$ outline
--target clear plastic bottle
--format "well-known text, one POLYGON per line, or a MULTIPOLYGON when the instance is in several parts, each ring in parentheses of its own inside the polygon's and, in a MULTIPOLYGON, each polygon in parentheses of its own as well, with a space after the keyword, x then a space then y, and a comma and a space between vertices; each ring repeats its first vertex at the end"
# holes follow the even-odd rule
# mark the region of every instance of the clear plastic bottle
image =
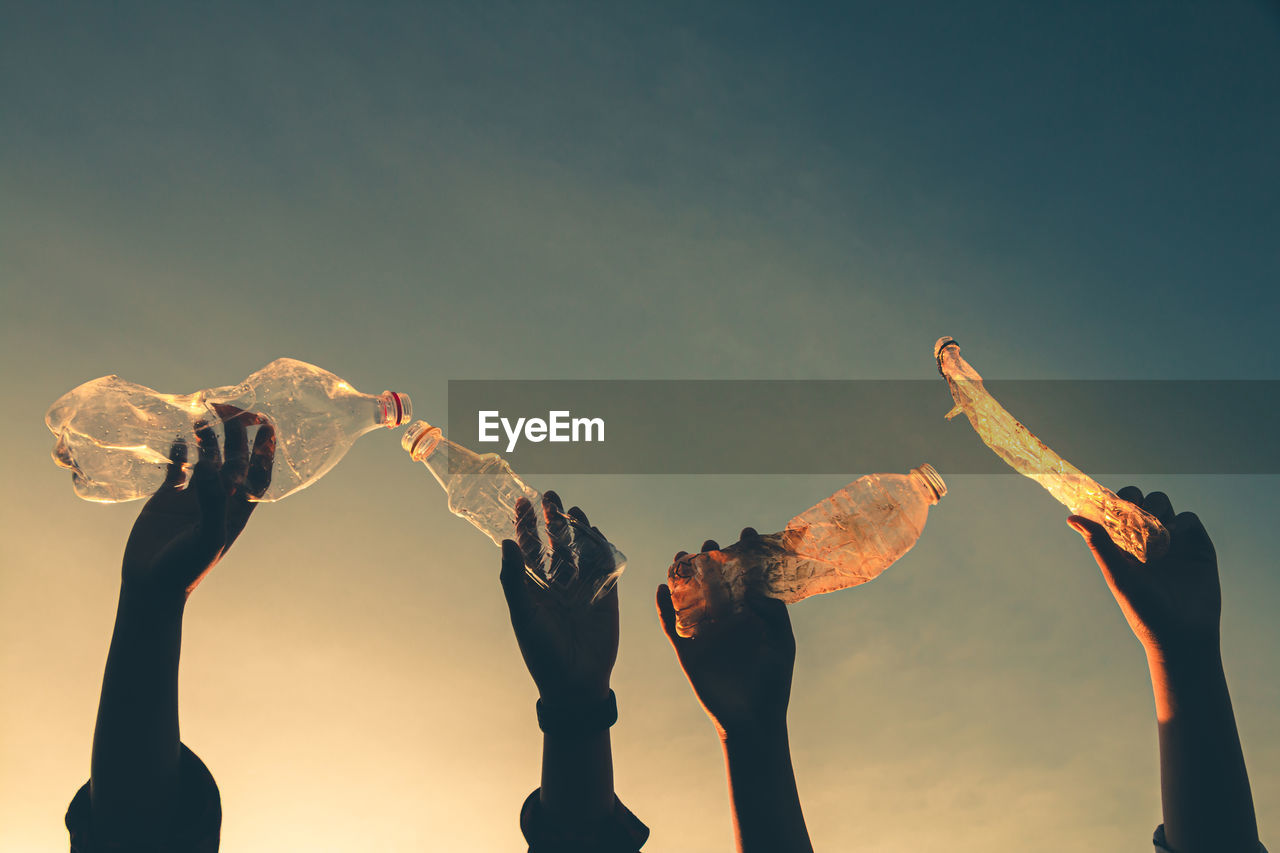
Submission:
MULTIPOLYGON (((225 405, 264 417, 276 430, 276 449, 270 487, 259 501, 276 501, 310 485, 330 470, 361 435, 380 427, 395 428, 412 418, 411 400, 405 394, 387 391, 379 395, 362 394, 337 376, 311 364, 281 357, 257 371, 237 385, 212 388, 185 395, 165 394, 111 375, 88 382, 60 397, 46 413, 46 424, 57 440, 51 456, 59 466, 71 470, 76 494, 89 501, 112 503, 149 497, 163 482, 173 444, 182 440, 195 447, 194 425, 201 420, 220 432, 221 419, 214 406, 225 405)), ((195 460, 192 453, 188 473, 195 460)))
POLYGON ((422 462, 447 494, 449 511, 469 522, 500 546, 503 539, 516 539, 515 525, 516 505, 519 498, 527 498, 534 510, 542 550, 536 566, 525 565, 528 575, 539 586, 558 590, 567 598, 588 597, 593 603, 607 594, 625 568, 626 557, 600 534, 566 513, 561 516, 565 523, 563 532, 554 537, 549 534, 543 513, 540 494, 525 483, 497 453, 478 454, 445 438, 439 428, 420 420, 410 425, 402 437, 402 446, 414 460, 422 462), (552 560, 548 549, 555 539, 556 553, 566 558, 552 560))
POLYGON ((927 521, 928 509, 946 494, 946 484, 931 465, 925 464, 906 474, 871 474, 862 477, 791 520, 783 531, 739 542, 722 550, 688 555, 674 562, 667 575, 677 618, 677 632, 684 637, 696 636, 700 625, 740 610, 749 592, 776 598, 790 604, 812 596, 854 586, 874 579, 908 551, 919 538, 927 521))

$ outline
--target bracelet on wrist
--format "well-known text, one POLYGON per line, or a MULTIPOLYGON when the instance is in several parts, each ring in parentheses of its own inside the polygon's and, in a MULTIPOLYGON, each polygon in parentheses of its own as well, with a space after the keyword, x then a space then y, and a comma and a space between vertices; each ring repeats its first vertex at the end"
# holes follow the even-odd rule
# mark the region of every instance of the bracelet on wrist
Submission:
POLYGON ((583 735, 596 733, 608 730, 617 721, 618 715, 615 692, 611 688, 603 699, 591 701, 577 701, 561 703, 548 703, 539 698, 535 706, 539 727, 544 733, 562 735, 583 735))

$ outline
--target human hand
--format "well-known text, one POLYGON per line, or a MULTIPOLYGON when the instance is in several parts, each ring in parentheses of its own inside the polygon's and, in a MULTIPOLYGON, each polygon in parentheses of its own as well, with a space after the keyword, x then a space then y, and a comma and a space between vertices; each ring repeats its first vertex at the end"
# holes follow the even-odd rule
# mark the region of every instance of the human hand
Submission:
MULTIPOLYGON (((608 696, 611 671, 616 661, 619 639, 619 610, 617 585, 593 604, 588 597, 567 598, 556 587, 541 587, 530 578, 530 570, 538 573, 544 554, 531 504, 523 497, 516 504, 516 541, 503 540, 501 578, 514 632, 524 660, 544 702, 555 705, 599 701, 608 696)), ((546 574, 553 584, 556 578, 575 573, 567 564, 576 558, 569 551, 569 537, 564 535, 567 524, 560 497, 551 490, 542 497, 542 511, 546 520, 550 542, 550 569, 546 574)), ((590 524, 584 512, 576 506, 567 511, 576 526, 595 532, 605 542, 603 535, 590 524)), ((609 549, 601 548, 597 557, 604 560, 609 549)), ((591 571, 591 566, 576 566, 577 571, 591 571)))
MULTIPOLYGON (((715 621, 699 632, 696 638, 683 638, 677 633, 675 612, 669 587, 664 584, 657 588, 657 608, 664 630, 697 697, 722 738, 765 731, 785 725, 795 657, 795 641, 785 604, 773 598, 748 596, 741 612, 715 621)), ((750 542, 759 536, 753 528, 742 530, 740 542, 750 542)), ((708 539, 702 546, 703 553, 721 550, 716 542, 708 539)), ((674 558, 678 561, 687 554, 682 551, 674 558)))
POLYGON ((275 451, 275 432, 271 425, 258 416, 230 406, 215 405, 225 429, 225 461, 213 429, 203 420, 195 425, 198 459, 184 488, 183 483, 189 448, 182 440, 173 445, 165 481, 144 506, 133 527, 125 549, 122 574, 124 584, 134 590, 185 599, 239 536, 256 505, 255 500, 269 488, 275 451), (250 452, 246 426, 255 423, 259 426, 250 452))
POLYGON ((1183 651, 1218 651, 1221 597, 1216 554, 1213 544, 1197 516, 1189 511, 1175 515, 1170 500, 1163 492, 1153 492, 1144 497, 1138 488, 1129 485, 1117 494, 1155 516, 1168 529, 1172 540, 1166 553, 1143 564, 1114 544, 1101 525, 1079 516, 1069 517, 1068 524, 1085 538, 1115 598, 1135 635, 1150 655, 1163 656, 1183 651))

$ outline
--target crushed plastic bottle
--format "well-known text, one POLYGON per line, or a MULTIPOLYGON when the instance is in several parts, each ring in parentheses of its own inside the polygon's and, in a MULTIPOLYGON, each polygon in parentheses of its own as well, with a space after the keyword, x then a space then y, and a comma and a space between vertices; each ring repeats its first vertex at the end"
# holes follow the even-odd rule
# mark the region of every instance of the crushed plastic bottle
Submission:
POLYGON ((541 495, 525 483, 497 453, 478 454, 444 437, 440 429, 420 420, 410 425, 402 437, 402 446, 415 461, 422 462, 447 494, 449 511, 471 523, 499 547, 504 539, 516 539, 515 520, 517 501, 525 497, 534 508, 541 551, 534 566, 526 555, 526 573, 541 588, 557 590, 566 599, 588 598, 594 604, 610 591, 625 568, 626 558, 611 542, 567 513, 560 514, 565 525, 555 524, 556 533, 550 533, 542 510, 541 495))
POLYGON ((812 596, 855 586, 874 579, 912 548, 924 530, 929 508, 946 495, 946 485, 933 466, 925 464, 907 474, 871 474, 862 477, 791 520, 782 532, 740 541, 722 550, 687 555, 674 562, 667 573, 679 636, 692 637, 711 622, 741 610, 749 594, 762 594, 790 604, 812 596))
POLYGON ((1162 555, 1169 546, 1169 533, 1155 517, 1102 486, 1053 451, 1001 406, 985 389, 982 378, 960 355, 960 348, 954 339, 944 336, 935 343, 934 354, 940 372, 948 383, 956 406, 945 417, 950 420, 963 412, 986 445, 1018 472, 1036 481, 1073 514, 1083 516, 1104 526, 1114 542, 1142 562, 1162 555))
MULTIPOLYGON (((379 427, 395 428, 412 418, 411 400, 405 394, 387 391, 379 395, 362 394, 328 371, 295 359, 281 357, 257 371, 237 385, 212 388, 185 395, 167 394, 109 375, 83 384, 59 398, 46 413, 46 425, 57 439, 52 455, 56 465, 71 470, 76 494, 87 500, 112 504, 151 496, 164 480, 172 447, 179 441, 195 447, 195 423, 203 421, 218 431, 223 421, 214 406, 228 406, 263 417, 276 431, 276 449, 270 487, 257 501, 277 501, 312 484, 332 468, 360 436, 379 427)), ((195 459, 183 466, 188 477, 195 459)))

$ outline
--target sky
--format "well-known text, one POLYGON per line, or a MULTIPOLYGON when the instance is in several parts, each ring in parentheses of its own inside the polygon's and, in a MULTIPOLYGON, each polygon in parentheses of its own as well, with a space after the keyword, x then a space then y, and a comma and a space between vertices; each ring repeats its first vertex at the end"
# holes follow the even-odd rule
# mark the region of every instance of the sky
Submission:
MULTIPOLYGON (((1266 2, 1125 2, 1080 4, 446 3, 3 4, 0 8, 0 346, 11 406, 0 411, 4 468, 0 550, 0 850, 64 850, 63 811, 88 772, 93 721, 118 587, 119 555, 139 504, 89 505, 50 460, 43 410, 67 389, 108 372, 171 393, 233 383, 280 355, 316 362, 368 392, 407 391, 419 416, 446 423, 448 379, 930 379, 934 339, 953 334, 983 375, 1013 379, 1273 379, 1280 257, 1280 7, 1266 2)), ((509 630, 493 545, 447 511, 439 487, 398 448, 398 433, 376 432, 313 488, 261 509, 187 607, 181 678, 181 730, 222 788, 224 850, 519 850, 518 806, 539 781, 535 694, 509 630)), ((953 476, 917 547, 875 583, 791 607, 798 651, 789 722, 798 785, 816 849, 973 851, 1142 849, 1159 816, 1154 714, 1143 656, 1063 510, 1030 481, 1012 476, 953 476)), ((771 530, 860 474, 880 469, 871 457, 862 469, 817 476, 541 476, 626 551, 614 747, 618 796, 653 829, 648 850, 728 850, 732 836, 719 747, 658 626, 651 601, 673 553, 751 526, 771 530)), ((1224 588, 1223 647, 1264 841, 1280 831, 1280 733, 1274 476, 1134 477, 1202 517, 1217 546, 1224 588)), ((831 429, 873 428, 875 411, 831 429)), ((761 437, 770 452, 786 453, 785 437, 761 437)))

